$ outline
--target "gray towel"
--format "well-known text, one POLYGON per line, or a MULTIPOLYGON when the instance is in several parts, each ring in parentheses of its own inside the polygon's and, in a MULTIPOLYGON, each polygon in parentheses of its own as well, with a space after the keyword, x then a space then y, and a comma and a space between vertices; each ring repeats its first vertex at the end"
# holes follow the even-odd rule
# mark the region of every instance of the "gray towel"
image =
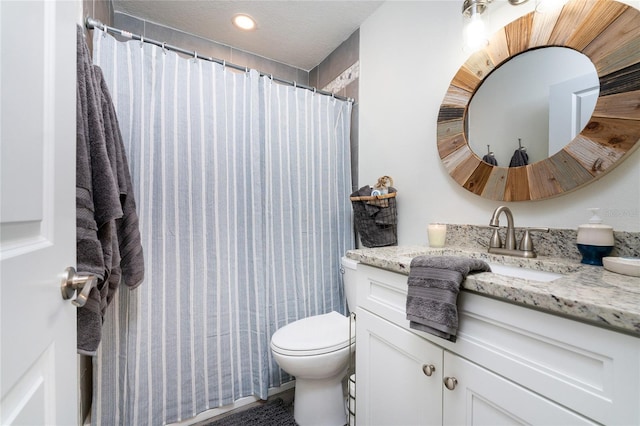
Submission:
POLYGON ((495 166, 499 165, 494 155, 492 154, 487 154, 483 156, 482 161, 483 161, 488 164, 495 166))
POLYGON ((101 73, 92 64, 82 27, 77 27, 77 122, 76 191, 77 269, 81 275, 93 274, 98 277, 98 286, 91 290, 86 305, 77 311, 77 339, 78 353, 94 355, 100 343, 103 316, 122 278, 128 286, 135 287, 143 281, 144 269, 137 217, 127 162, 113 106, 101 73))
MULTIPOLYGON (((352 205, 354 213, 354 219, 356 231, 360 234, 361 243, 366 247, 380 247, 397 245, 397 214, 395 198, 379 200, 362 200, 352 201, 352 205), (386 207, 377 204, 375 201, 386 201, 386 207)), ((371 187, 365 186, 351 194, 351 197, 371 197, 371 187)), ((389 192, 396 192, 395 188, 389 187, 389 192)))
MULTIPOLYGON (((393 225, 397 224, 397 215, 385 214, 385 209, 389 207, 389 200, 376 200, 371 202, 363 202, 362 205, 369 216, 373 218, 376 224, 381 225, 393 225)), ((351 194, 351 197, 361 197, 365 196, 367 197, 371 196, 372 189, 368 184, 367 186, 362 187, 357 191, 351 194)), ((387 192, 391 193, 396 192, 396 188, 389 187, 387 192)))
POLYGON ((528 161, 529 161, 528 155, 524 149, 520 148, 516 150, 515 151, 510 161, 509 167, 515 167, 524 166, 528 165, 528 161))
POLYGON ((118 242, 114 246, 114 251, 117 247, 119 257, 118 261, 113 263, 113 269, 120 270, 123 282, 130 288, 135 288, 142 283, 144 276, 144 263, 136 205, 128 163, 116 113, 106 82, 100 68, 94 65, 94 70, 100 85, 103 104, 103 114, 105 129, 105 134, 107 145, 113 147, 109 151, 114 175, 116 179, 120 196, 120 204, 122 208, 122 217, 115 219, 115 234, 118 242))
MULTIPOLYGON (((367 197, 371 196, 372 188, 368 185, 362 187, 357 191, 351 194, 351 197, 367 197)), ((363 203, 364 208, 369 216, 373 217, 380 211, 380 207, 374 204, 367 203, 363 203)))
POLYGON ((483 260, 450 256, 418 256, 411 261, 408 283, 408 292, 406 306, 406 313, 411 328, 427 332, 451 341, 455 343, 458 325, 457 298, 461 284, 470 272, 490 272, 490 266, 483 260))

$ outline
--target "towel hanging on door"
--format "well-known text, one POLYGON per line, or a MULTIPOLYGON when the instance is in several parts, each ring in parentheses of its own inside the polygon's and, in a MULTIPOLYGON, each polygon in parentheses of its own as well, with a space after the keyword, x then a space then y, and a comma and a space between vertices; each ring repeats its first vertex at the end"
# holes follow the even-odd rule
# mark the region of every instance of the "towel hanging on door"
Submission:
POLYGON ((92 65, 82 28, 77 27, 77 75, 76 162, 76 213, 77 271, 83 275, 93 274, 98 277, 98 285, 92 289, 85 305, 77 310, 77 343, 78 353, 94 356, 100 342, 103 316, 121 280, 132 289, 142 282, 144 275, 144 265, 134 196, 127 162, 114 108, 100 69, 92 65))

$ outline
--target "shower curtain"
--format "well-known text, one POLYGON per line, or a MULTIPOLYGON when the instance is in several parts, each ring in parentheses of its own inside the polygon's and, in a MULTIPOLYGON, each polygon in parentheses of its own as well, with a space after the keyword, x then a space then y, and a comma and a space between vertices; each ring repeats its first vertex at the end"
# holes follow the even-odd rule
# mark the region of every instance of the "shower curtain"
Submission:
POLYGON ((101 347, 94 361, 94 391, 92 421, 96 424, 136 424, 161 425, 193 417, 199 413, 251 395, 266 399, 268 389, 291 380, 272 359, 269 344, 271 335, 281 326, 298 319, 335 310, 342 313, 346 310, 340 274, 340 257, 354 245, 349 194, 351 189, 349 139, 351 104, 303 89, 278 84, 254 71, 238 72, 212 62, 185 58, 156 46, 135 41, 121 42, 96 29, 94 33, 94 62, 102 68, 112 94, 129 161, 137 203, 146 264, 146 279, 136 291, 120 291, 106 314, 101 347))

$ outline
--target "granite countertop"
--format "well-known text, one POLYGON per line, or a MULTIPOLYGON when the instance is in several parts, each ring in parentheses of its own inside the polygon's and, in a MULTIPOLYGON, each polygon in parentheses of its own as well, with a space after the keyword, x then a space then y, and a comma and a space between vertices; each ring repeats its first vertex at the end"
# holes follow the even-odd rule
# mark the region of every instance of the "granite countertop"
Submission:
POLYGON ((421 255, 452 255, 479 258, 489 262, 560 273, 565 275, 551 282, 541 282, 489 273, 470 274, 462 285, 462 289, 531 307, 627 333, 640 337, 640 278, 618 274, 606 270, 602 267, 586 265, 570 260, 548 257, 529 259, 490 254, 482 251, 474 251, 460 247, 431 248, 423 246, 396 246, 390 247, 349 250, 345 256, 365 264, 408 275, 412 258, 421 255))

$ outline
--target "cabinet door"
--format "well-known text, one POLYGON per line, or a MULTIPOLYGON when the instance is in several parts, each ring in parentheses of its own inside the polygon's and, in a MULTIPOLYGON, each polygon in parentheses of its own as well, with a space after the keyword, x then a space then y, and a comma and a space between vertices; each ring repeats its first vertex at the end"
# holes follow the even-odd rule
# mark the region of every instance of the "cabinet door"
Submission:
POLYGON ((442 418, 442 362, 443 350, 437 346, 416 335, 360 308, 358 308, 356 320, 356 424, 371 426, 378 425, 440 425, 442 418), (434 367, 429 373, 430 366, 434 367))
POLYGON ((446 385, 448 378, 455 378, 457 382, 453 390, 445 387, 443 393, 443 425, 489 425, 493 426, 506 425, 592 425, 596 423, 532 392, 452 353, 444 351, 444 369, 443 380, 446 385))

